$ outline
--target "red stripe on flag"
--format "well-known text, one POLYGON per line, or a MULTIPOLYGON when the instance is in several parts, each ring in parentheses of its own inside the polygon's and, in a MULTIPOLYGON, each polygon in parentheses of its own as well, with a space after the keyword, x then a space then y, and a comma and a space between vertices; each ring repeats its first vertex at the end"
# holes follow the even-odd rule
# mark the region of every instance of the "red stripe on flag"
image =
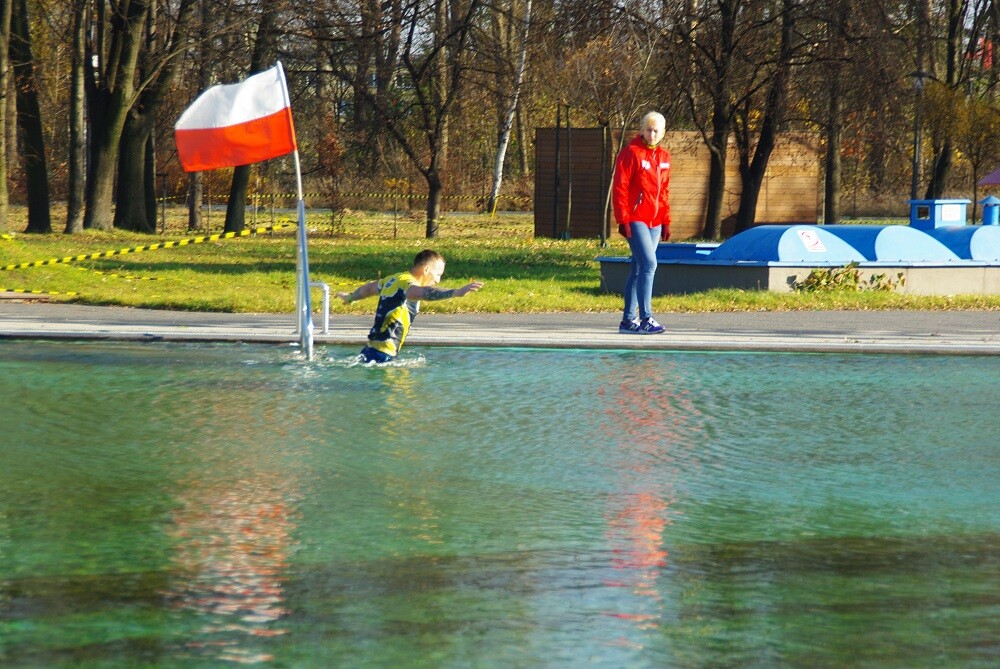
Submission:
POLYGON ((176 130, 175 137, 180 161, 185 171, 192 172, 250 164, 290 153, 297 149, 290 108, 286 107, 278 112, 240 124, 215 128, 176 130))

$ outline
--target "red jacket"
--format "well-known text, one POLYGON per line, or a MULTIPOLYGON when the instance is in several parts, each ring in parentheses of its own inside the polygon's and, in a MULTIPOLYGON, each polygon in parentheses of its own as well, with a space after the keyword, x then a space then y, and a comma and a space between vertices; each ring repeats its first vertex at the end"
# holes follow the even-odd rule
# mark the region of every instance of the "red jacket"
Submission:
POLYGON ((623 235, 628 237, 630 232, 628 223, 641 222, 651 227, 663 225, 662 240, 669 238, 670 213, 668 199, 669 195, 670 155, 666 149, 660 147, 648 148, 640 134, 621 150, 616 161, 612 194, 612 201, 615 218, 623 235))

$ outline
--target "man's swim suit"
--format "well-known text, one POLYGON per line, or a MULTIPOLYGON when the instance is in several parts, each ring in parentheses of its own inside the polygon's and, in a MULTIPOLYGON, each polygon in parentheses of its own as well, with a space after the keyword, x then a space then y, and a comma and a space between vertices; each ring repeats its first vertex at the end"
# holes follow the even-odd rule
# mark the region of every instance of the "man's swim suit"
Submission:
POLYGON ((368 335, 368 345, 360 354, 365 362, 387 362, 396 356, 403 345, 409 329, 419 310, 419 302, 406 300, 406 289, 412 285, 419 285, 415 277, 408 271, 385 278, 379 282, 379 300, 375 315, 375 322, 368 335))

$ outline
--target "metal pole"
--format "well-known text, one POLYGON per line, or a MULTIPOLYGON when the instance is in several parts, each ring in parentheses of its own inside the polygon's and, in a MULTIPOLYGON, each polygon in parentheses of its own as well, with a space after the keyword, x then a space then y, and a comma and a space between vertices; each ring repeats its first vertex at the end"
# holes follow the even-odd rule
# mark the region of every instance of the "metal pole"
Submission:
MULTIPOLYGON (((298 261, 297 282, 297 297, 296 301, 298 330, 300 337, 300 347, 307 360, 313 360, 313 350, 314 330, 311 305, 308 254, 304 197, 299 153, 297 148, 293 153, 298 201, 297 257, 298 261)), ((277 64, 286 104, 290 107, 290 102, 283 68, 279 60, 277 64)))
POLYGON ((571 132, 570 107, 566 106, 566 113, 567 154, 567 203, 565 219, 565 229, 562 236, 563 240, 568 240, 570 237, 571 213, 572 203, 573 166, 572 143, 571 132))
POLYGON ((560 179, 560 134, 562 122, 561 119, 561 103, 557 103, 557 115, 555 133, 555 163, 554 172, 553 211, 552 234, 553 238, 558 238, 560 179))
POLYGON ((298 185, 298 228, 297 233, 298 249, 297 256, 298 262, 297 283, 298 329, 300 337, 300 347, 307 360, 313 360, 313 346, 314 330, 310 297, 310 286, 304 198, 301 183, 301 176, 299 156, 297 149, 294 153, 294 160, 298 185))
POLYGON ((607 234, 608 214, 606 200, 607 184, 606 186, 607 170, 607 157, 608 123, 602 120, 601 125, 602 135, 600 183, 600 191, 603 204, 600 219, 600 227, 599 236, 601 248, 604 248, 607 244, 607 234))
POLYGON ((921 163, 920 159, 921 145, 921 110, 922 88, 922 81, 920 76, 916 75, 917 79, 916 88, 914 118, 913 143, 913 152, 911 186, 911 200, 916 200, 918 197, 918 189, 920 181, 920 173, 921 163))
POLYGON ((161 194, 160 198, 161 202, 161 234, 166 234, 166 216, 165 212, 166 204, 166 183, 167 173, 160 172, 156 174, 160 178, 161 194))
POLYGON ((909 75, 913 77, 915 93, 914 123, 913 136, 913 157, 911 181, 911 200, 917 199, 920 181, 921 161, 921 120, 922 95, 925 73, 923 69, 923 35, 918 36, 917 51, 917 69, 909 75))

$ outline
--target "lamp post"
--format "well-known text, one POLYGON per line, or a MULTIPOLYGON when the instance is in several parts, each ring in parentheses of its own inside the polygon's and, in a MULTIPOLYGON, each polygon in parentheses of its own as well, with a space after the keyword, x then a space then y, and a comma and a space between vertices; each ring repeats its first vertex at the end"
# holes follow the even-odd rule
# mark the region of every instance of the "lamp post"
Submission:
POLYGON ((914 118, 913 141, 912 173, 911 182, 911 200, 917 199, 918 189, 920 178, 920 169, 921 163, 920 159, 921 145, 921 110, 922 94, 924 83, 924 79, 927 75, 925 72, 918 70, 909 74, 913 79, 915 95, 914 118))

